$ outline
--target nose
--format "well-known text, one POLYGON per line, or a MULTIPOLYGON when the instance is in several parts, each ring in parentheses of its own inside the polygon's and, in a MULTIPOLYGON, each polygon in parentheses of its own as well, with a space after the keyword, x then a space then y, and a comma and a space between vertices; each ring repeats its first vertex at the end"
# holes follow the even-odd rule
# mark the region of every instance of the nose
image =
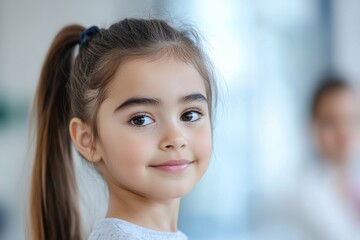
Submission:
POLYGON ((171 128, 168 128, 162 138, 159 144, 160 149, 164 151, 169 151, 180 150, 186 148, 187 144, 187 142, 182 132, 179 128, 175 127, 171 128))

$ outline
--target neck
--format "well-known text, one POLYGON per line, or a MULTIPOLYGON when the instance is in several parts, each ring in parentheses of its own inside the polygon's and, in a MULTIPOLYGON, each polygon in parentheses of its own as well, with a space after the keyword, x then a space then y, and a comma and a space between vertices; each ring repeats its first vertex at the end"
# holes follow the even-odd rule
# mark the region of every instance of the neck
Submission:
POLYGON ((157 199, 152 199, 116 185, 112 183, 108 182, 109 192, 109 205, 106 217, 115 218, 119 218, 121 219, 149 229, 167 232, 173 232, 177 231, 177 223, 180 198, 174 199, 161 200, 157 199))

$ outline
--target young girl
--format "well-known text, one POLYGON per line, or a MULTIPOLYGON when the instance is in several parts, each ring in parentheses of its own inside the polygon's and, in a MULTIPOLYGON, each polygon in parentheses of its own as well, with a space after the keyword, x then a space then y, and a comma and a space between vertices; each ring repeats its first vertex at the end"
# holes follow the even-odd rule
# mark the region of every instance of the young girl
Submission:
POLYGON ((86 29, 78 25, 67 26, 58 33, 50 48, 42 70, 35 100, 35 108, 37 119, 37 137, 31 189, 30 222, 30 239, 38 240, 49 239, 82 239, 80 219, 77 200, 76 179, 71 151, 72 142, 82 157, 93 165, 107 183, 109 194, 109 202, 106 217, 95 224, 89 239, 188 239, 183 233, 176 229, 180 198, 190 191, 207 169, 212 149, 212 111, 216 94, 213 75, 205 53, 200 48, 196 32, 176 30, 161 20, 125 19, 105 29, 94 27, 86 29))

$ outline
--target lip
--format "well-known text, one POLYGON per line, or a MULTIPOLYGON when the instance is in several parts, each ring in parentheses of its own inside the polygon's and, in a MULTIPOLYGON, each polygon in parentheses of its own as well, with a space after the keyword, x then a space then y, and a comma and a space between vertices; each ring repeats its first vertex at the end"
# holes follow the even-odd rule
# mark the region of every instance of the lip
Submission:
POLYGON ((184 160, 169 160, 171 161, 162 162, 164 163, 154 165, 150 165, 150 167, 158 170, 171 173, 175 173, 183 171, 189 168, 194 161, 184 160))

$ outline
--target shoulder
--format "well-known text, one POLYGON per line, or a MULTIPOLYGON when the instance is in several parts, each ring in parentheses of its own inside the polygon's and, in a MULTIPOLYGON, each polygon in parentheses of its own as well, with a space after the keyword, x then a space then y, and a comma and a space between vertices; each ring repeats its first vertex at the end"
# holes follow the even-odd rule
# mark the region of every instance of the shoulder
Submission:
POLYGON ((139 226, 134 224, 120 219, 112 218, 106 218, 101 220, 94 225, 94 228, 88 240, 120 240, 124 239, 129 240, 166 240, 189 240, 181 231, 175 232, 161 232, 148 229, 139 226))
POLYGON ((89 240, 111 240, 124 239, 128 239, 129 235, 124 229, 121 223, 121 221, 117 221, 116 219, 103 219, 95 223, 95 224, 93 229, 89 238, 89 240))

